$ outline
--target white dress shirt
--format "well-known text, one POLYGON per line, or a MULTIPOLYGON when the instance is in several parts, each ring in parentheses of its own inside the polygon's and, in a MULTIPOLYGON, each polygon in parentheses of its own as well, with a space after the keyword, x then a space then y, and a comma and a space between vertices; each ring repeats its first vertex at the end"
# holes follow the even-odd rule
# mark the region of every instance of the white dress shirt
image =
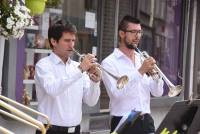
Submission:
MULTIPOLYGON (((80 124, 82 117, 82 101, 90 106, 94 106, 97 102, 99 98, 100 94, 99 82, 97 83, 91 81, 86 73, 82 73, 78 68, 79 63, 69 59, 65 65, 62 60, 56 55, 52 52, 50 55, 40 60, 36 65, 35 73, 36 89, 37 96, 38 102, 38 110, 48 116, 52 125, 65 126, 75 126, 80 124)), ((46 124, 45 119, 38 117, 38 121, 39 120, 46 124)))
POLYGON ((117 48, 115 48, 114 52, 102 61, 102 67, 106 69, 108 71, 118 76, 128 75, 129 80, 128 84, 125 85, 125 87, 119 90, 116 86, 116 80, 115 80, 109 75, 105 72, 103 70, 102 77, 103 81, 110 99, 110 105, 111 115, 116 116, 122 116, 126 115, 133 110, 140 111, 144 114, 145 113, 150 113, 150 100, 151 94, 154 96, 162 96, 163 92, 163 82, 161 78, 157 81, 153 80, 152 78, 147 76, 146 74, 142 75, 138 72, 138 70, 141 66, 142 62, 139 53, 135 52, 135 64, 123 53, 117 48))

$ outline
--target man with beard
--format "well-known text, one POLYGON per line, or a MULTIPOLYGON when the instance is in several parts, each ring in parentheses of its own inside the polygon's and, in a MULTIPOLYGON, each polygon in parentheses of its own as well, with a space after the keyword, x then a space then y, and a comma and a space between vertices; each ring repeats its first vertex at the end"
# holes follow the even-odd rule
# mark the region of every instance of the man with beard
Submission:
POLYGON ((152 77, 148 77, 145 73, 151 72, 154 67, 155 61, 152 57, 146 58, 143 62, 140 55, 140 54, 135 51, 136 46, 137 47, 143 33, 139 19, 126 15, 122 20, 119 25, 118 29, 119 41, 119 47, 114 49, 114 52, 102 61, 102 67, 111 72, 119 76, 127 75, 129 79, 128 83, 120 90, 117 89, 116 82, 113 78, 103 71, 102 76, 103 81, 110 99, 111 129, 112 133, 120 121, 122 117, 127 115, 133 110, 142 112, 141 114, 131 126, 126 128, 123 132, 123 134, 150 134, 155 132, 154 121, 150 114, 150 100, 151 94, 154 96, 162 96, 163 92, 163 82, 161 78, 157 80, 153 80, 152 77))

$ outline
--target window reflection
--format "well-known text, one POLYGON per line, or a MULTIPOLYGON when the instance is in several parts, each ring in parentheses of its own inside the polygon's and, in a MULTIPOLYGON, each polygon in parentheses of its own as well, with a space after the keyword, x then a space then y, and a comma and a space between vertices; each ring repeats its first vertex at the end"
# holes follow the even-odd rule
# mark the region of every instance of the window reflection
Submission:
MULTIPOLYGON (((140 13, 140 17, 142 20, 143 25, 144 29, 144 34, 140 46, 141 49, 146 51, 155 58, 159 67, 172 83, 176 84, 180 84, 180 79, 178 78, 178 74, 182 69, 181 64, 180 51, 183 46, 180 43, 180 39, 181 17, 181 0, 155 0, 154 7, 150 4, 143 4, 147 2, 147 0, 146 0, 142 0, 140 13), (149 26, 149 17, 153 17, 153 26, 149 26), (153 16, 150 14, 151 8, 154 8, 153 16)), ((168 91, 166 87, 165 94, 165 96, 168 91)))
MULTIPOLYGON (((97 7, 97 0, 65 0, 63 6, 63 18, 68 20, 74 24, 76 25, 78 32, 77 36, 77 40, 75 48, 81 53, 92 53, 92 48, 97 46, 97 35, 96 31, 97 27, 96 23, 97 7)), ((75 61, 78 57, 74 56, 75 61)))

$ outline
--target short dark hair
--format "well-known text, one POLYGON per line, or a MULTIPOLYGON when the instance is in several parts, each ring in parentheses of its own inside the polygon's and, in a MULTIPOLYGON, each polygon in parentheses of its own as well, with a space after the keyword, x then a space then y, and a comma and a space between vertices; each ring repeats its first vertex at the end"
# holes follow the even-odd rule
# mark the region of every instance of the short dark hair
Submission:
POLYGON ((140 20, 139 19, 129 15, 126 15, 126 17, 125 15, 119 24, 118 31, 120 30, 125 31, 127 30, 128 24, 129 23, 131 23, 140 24, 140 20))
POLYGON ((56 22, 56 23, 49 27, 48 32, 48 37, 51 49, 52 47, 53 49, 53 46, 50 41, 51 37, 52 38, 58 42, 59 40, 62 36, 63 32, 67 32, 71 33, 76 34, 77 32, 76 26, 69 22, 69 21, 60 20, 56 22))

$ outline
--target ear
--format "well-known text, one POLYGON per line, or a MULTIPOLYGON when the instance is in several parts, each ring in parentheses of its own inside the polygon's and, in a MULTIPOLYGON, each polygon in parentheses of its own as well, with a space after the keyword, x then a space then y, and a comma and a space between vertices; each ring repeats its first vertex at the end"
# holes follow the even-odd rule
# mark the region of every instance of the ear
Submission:
POLYGON ((51 37, 50 41, 54 48, 55 45, 56 47, 57 41, 52 38, 51 37))
POLYGON ((119 36, 122 38, 124 38, 125 34, 125 32, 121 30, 119 32, 119 36))

